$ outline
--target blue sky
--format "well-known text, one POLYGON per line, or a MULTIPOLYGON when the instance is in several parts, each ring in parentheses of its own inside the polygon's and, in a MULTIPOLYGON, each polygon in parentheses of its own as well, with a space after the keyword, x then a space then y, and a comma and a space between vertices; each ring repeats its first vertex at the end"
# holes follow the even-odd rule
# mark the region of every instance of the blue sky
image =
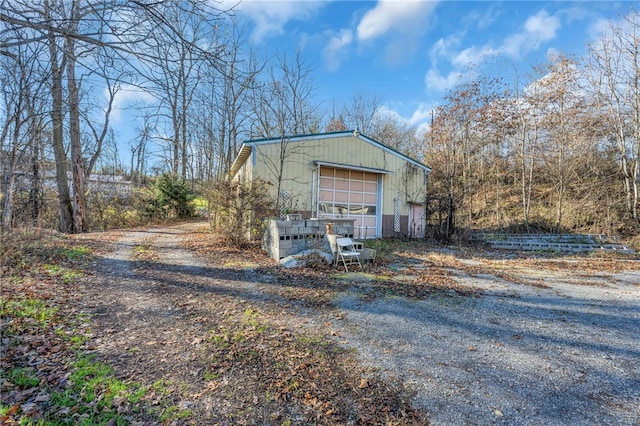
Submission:
MULTIPOLYGON (((319 98, 330 111, 332 101, 347 102, 356 89, 381 97, 386 108, 402 117, 416 127, 427 124, 430 113, 445 93, 468 74, 470 64, 492 69, 492 73, 508 78, 516 65, 522 74, 529 72, 531 65, 543 63, 549 53, 558 52, 581 55, 586 52, 588 42, 597 39, 607 20, 616 20, 637 3, 608 1, 566 2, 538 1, 421 1, 399 0, 361 1, 283 1, 245 0, 236 7, 237 15, 248 22, 250 39, 256 49, 267 54, 280 50, 293 54, 299 47, 305 59, 314 67, 319 98)), ((237 4, 232 0, 224 0, 223 5, 237 4)))

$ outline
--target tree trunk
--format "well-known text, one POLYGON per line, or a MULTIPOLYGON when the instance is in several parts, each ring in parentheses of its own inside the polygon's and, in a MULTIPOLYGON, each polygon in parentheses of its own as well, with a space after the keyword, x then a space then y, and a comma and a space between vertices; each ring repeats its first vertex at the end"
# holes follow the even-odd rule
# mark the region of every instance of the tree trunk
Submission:
POLYGON ((187 127, 187 115, 188 109, 186 81, 181 85, 181 108, 182 112, 181 119, 181 140, 182 162, 182 166, 181 175, 184 180, 187 180, 188 158, 187 127))
POLYGON ((633 201, 632 212, 633 218, 637 220, 640 218, 638 210, 638 206, 640 198, 640 160, 636 158, 633 171, 633 201))
MULTIPOLYGON (((48 35, 49 49, 51 64, 51 84, 52 106, 51 114, 52 126, 52 144, 56 166, 56 181, 58 194, 59 212, 60 223, 59 228, 60 232, 71 233, 73 230, 73 215, 67 173, 67 159, 64 147, 63 128, 63 88, 62 84, 63 72, 58 61, 58 54, 55 34, 51 30, 48 35)), ((50 6, 48 1, 45 1, 45 5, 46 15, 50 16, 50 6)))
POLYGON ((2 221, 1 225, 3 230, 8 230, 12 228, 13 204, 13 197, 17 162, 18 156, 18 146, 20 135, 20 119, 19 113, 17 110, 15 118, 15 125, 13 137, 13 146, 9 163, 8 173, 3 210, 2 221))
POLYGON ((40 154, 39 147, 35 146, 33 149, 31 158, 32 168, 30 196, 30 202, 32 206, 32 224, 35 228, 39 225, 42 189, 41 185, 40 166, 40 154))
MULTIPOLYGON (((75 73, 76 58, 75 55, 75 43, 73 38, 67 38, 65 41, 65 50, 67 65, 67 74, 69 121, 69 133, 71 152, 72 180, 73 194, 73 232, 86 232, 86 214, 85 179, 84 161, 82 157, 82 150, 80 126, 79 95, 79 88, 75 73)), ((73 2, 71 15, 74 20, 76 15, 77 2, 73 2)), ((73 31, 77 32, 77 23, 73 23, 74 27, 73 31)))

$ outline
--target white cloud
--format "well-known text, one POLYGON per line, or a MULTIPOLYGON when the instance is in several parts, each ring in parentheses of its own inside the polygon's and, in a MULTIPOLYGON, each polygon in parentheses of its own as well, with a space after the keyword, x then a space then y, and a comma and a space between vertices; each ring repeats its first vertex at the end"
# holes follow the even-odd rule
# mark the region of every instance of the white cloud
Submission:
POLYGON ((386 106, 381 106, 377 111, 377 116, 382 117, 389 118, 396 121, 403 122, 407 123, 407 120, 401 116, 398 112, 386 106))
POLYGON ((424 138, 425 134, 430 131, 431 127, 430 128, 431 124, 430 122, 425 122, 417 126, 415 133, 419 140, 420 139, 424 138))
POLYGON ((543 10, 536 15, 528 18, 525 24, 525 28, 528 34, 534 36, 537 40, 542 42, 551 40, 551 39, 555 38, 556 32, 560 27, 560 21, 557 17, 551 16, 545 11, 543 10))
POLYGON ((424 32, 426 26, 424 21, 435 7, 438 1, 402 0, 403 1, 388 0, 379 0, 376 6, 365 14, 357 27, 357 33, 358 39, 363 41, 370 40, 380 37, 391 31, 406 33, 418 32, 420 34, 424 32))
POLYGON ((481 12, 478 10, 473 10, 469 12, 469 14, 461 18, 461 26, 466 28, 473 26, 479 29, 485 29, 495 22, 498 17, 501 13, 500 9, 494 4, 493 5, 489 5, 487 9, 481 12))
POLYGON ((554 16, 550 16, 544 9, 535 15, 528 18, 524 26, 524 31, 512 35, 506 39, 499 50, 513 57, 518 57, 529 51, 539 48, 542 43, 547 42, 555 38, 557 31, 561 26, 560 18, 554 16))
POLYGON ((430 58, 432 67, 436 67, 441 57, 446 59, 450 61, 454 57, 455 53, 455 49, 459 46, 464 35, 464 33, 457 33, 445 38, 447 39, 442 38, 435 42, 430 50, 430 58))
POLYGON ((415 128, 415 132, 416 136, 420 137, 430 128, 432 112, 436 109, 436 105, 424 103, 419 103, 415 110, 412 112, 411 117, 406 118, 396 111, 385 106, 380 109, 378 113, 383 116, 387 117, 399 123, 403 123, 409 127, 415 128))
MULTIPOLYGON (((112 106, 112 110, 110 115, 110 119, 113 124, 118 124, 123 121, 123 117, 127 115, 122 113, 129 107, 137 103, 149 104, 155 102, 155 98, 149 93, 137 87, 129 85, 123 85, 118 92, 117 92, 112 106)), ((107 89, 104 89, 104 96, 107 100, 109 96, 107 89)))
POLYGON ((345 48, 351 44, 353 40, 353 34, 351 30, 343 29, 339 33, 331 35, 331 36, 327 45, 323 50, 323 56, 329 70, 334 71, 338 69, 345 53, 345 48))
POLYGON ((461 72, 455 70, 451 72, 446 76, 442 75, 435 69, 430 69, 427 73, 425 77, 425 82, 427 89, 439 91, 444 91, 453 87, 462 80, 463 76, 461 72))
POLYGON ((435 42, 430 51, 431 68, 425 76, 425 84, 427 89, 433 91, 443 91, 449 89, 459 83, 467 72, 470 65, 479 63, 488 56, 495 54, 494 50, 489 47, 479 47, 473 46, 460 51, 457 50, 465 36, 465 32, 460 32, 435 42), (448 67, 451 69, 446 76, 438 69, 448 67))
POLYGON ((425 75, 425 84, 427 89, 440 91, 449 89, 469 77, 473 66, 483 64, 487 59, 503 54, 513 57, 520 57, 532 50, 538 49, 542 44, 555 38, 558 30, 561 26, 561 20, 556 16, 551 16, 543 10, 531 16, 525 21, 522 31, 507 36, 499 47, 494 47, 489 44, 482 46, 473 45, 460 51, 457 50, 461 44, 466 32, 461 32, 435 42, 430 50, 431 68, 425 75), (450 69, 446 72, 442 72, 441 69, 450 69))
POLYGON ((417 108, 413 113, 411 117, 407 120, 408 124, 412 126, 422 126, 425 122, 429 122, 431 117, 434 106, 423 103, 420 103, 417 108))
POLYGON ((221 8, 230 8, 244 15, 249 19, 254 22, 255 26, 251 36, 254 42, 260 43, 266 38, 271 36, 283 34, 285 25, 292 20, 304 21, 310 19, 323 7, 329 2, 325 1, 306 1, 282 0, 278 1, 264 0, 245 0, 241 1, 235 0, 221 0, 221 8))
POLYGON ((598 39, 600 38, 609 31, 611 27, 612 21, 608 19, 600 18, 595 21, 590 27, 588 32, 591 39, 598 39))
POLYGON ((490 47, 486 46, 482 47, 473 46, 463 50, 455 55, 451 61, 454 66, 463 68, 467 68, 471 66, 479 64, 485 60, 489 57, 498 54, 498 52, 490 47))

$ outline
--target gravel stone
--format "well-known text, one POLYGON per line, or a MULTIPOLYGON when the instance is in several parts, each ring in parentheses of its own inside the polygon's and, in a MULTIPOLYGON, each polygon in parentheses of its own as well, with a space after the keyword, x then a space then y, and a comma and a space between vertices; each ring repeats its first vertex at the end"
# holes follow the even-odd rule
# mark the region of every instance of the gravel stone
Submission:
POLYGON ((565 273, 543 271, 546 288, 516 284, 487 275, 471 277, 460 274, 458 282, 484 290, 484 294, 478 298, 443 293, 418 301, 395 297, 369 300, 353 289, 340 295, 334 303, 344 313, 343 319, 332 324, 340 331, 342 344, 355 349, 364 364, 387 377, 402 380, 416 391, 415 405, 427 410, 433 425, 487 425, 498 424, 521 425, 586 425, 597 424, 640 425, 640 272, 598 274, 598 285, 572 284, 565 273))

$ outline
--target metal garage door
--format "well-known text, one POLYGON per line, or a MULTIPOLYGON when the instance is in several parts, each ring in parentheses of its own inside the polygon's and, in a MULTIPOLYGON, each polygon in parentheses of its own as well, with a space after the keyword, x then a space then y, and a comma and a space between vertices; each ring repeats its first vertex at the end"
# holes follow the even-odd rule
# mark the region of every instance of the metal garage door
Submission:
POLYGON ((378 236, 378 215, 380 211, 378 204, 378 174, 370 172, 327 167, 320 167, 318 187, 317 217, 321 219, 341 218, 354 219, 354 238, 372 238, 378 236))

